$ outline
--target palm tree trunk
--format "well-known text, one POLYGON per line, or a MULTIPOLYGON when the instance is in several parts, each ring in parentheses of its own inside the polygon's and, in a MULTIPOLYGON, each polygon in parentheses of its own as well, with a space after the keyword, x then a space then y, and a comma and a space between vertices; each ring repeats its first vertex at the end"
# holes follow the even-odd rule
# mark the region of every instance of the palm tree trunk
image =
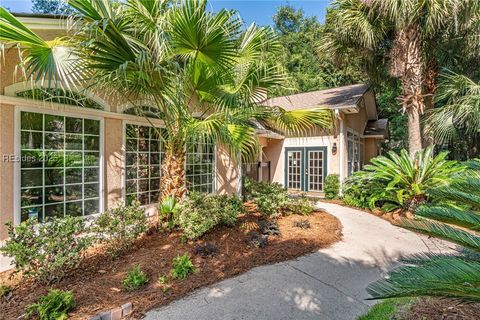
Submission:
POLYGON ((161 192, 162 199, 169 197, 173 197, 180 200, 187 192, 186 186, 185 163, 186 155, 184 149, 177 147, 168 147, 165 152, 165 156, 162 163, 161 192))
POLYGON ((409 150, 409 154, 413 156, 417 151, 421 150, 423 146, 421 133, 420 114, 419 110, 416 108, 407 108, 408 124, 408 128, 409 150))
POLYGON ((422 140, 420 120, 420 115, 424 112, 425 106, 422 87, 424 63, 422 56, 421 37, 419 28, 415 23, 398 32, 396 36, 393 49, 391 51, 391 61, 390 72, 392 76, 399 78, 402 84, 403 94, 401 99, 403 111, 407 113, 408 117, 408 130, 409 152, 412 156, 418 151, 422 149, 422 140))

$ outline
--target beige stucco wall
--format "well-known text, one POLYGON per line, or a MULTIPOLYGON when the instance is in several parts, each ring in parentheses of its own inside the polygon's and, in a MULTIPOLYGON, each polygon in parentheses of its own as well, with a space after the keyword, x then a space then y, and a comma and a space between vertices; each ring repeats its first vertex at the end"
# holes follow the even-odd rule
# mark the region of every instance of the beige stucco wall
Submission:
POLYGON ((241 182, 241 170, 238 164, 235 160, 231 158, 227 150, 224 146, 217 145, 216 162, 216 189, 218 194, 235 194, 240 192, 241 182))
POLYGON ((378 140, 374 138, 366 138, 365 141, 364 163, 368 163, 372 158, 377 156, 379 155, 378 140))
POLYGON ((15 151, 14 144, 14 121, 15 109, 13 105, 0 104, 0 184, 0 239, 6 238, 7 232, 5 225, 6 221, 14 221, 14 162, 6 160, 3 156, 14 155, 15 151))
POLYGON ((123 189, 124 187, 123 178, 125 167, 124 147, 123 138, 123 120, 107 118, 104 121, 104 200, 105 198, 104 207, 107 208, 111 208, 118 204, 119 201, 123 201, 123 189))

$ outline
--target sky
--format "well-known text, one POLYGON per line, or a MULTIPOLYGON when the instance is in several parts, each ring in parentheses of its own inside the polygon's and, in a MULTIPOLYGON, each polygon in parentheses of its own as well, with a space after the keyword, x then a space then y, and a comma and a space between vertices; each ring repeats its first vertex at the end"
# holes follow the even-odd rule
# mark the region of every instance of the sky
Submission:
MULTIPOLYGON (((239 0, 235 1, 231 0, 209 0, 209 6, 211 6, 214 11, 224 8, 237 10, 246 24, 250 24, 254 22, 260 25, 268 25, 272 24, 272 18, 278 7, 282 5, 291 5, 296 8, 300 8, 304 10, 307 16, 317 16, 321 22, 323 20, 326 12, 326 8, 330 2, 330 0, 239 0)), ((31 12, 31 0, 0 0, 0 5, 8 8, 14 12, 31 12)))

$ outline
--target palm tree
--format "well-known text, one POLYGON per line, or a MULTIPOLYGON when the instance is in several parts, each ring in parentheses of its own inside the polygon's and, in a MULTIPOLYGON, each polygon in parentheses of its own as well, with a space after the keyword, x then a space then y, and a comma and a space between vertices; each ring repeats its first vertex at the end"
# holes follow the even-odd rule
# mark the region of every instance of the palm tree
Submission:
POLYGON ((213 142, 227 148, 233 158, 252 157, 258 152, 258 140, 255 134, 255 123, 261 123, 268 127, 283 133, 302 132, 315 126, 328 127, 332 124, 332 112, 322 109, 288 112, 278 107, 261 106, 270 88, 281 85, 285 79, 282 69, 274 64, 268 64, 264 58, 267 52, 275 52, 281 48, 271 30, 253 25, 243 31, 241 19, 233 11, 221 10, 216 13, 208 12, 205 1, 167 1, 131 0, 118 2, 111 0, 72 0, 68 2, 76 11, 72 35, 46 42, 27 28, 4 9, 0 9, 0 39, 10 44, 19 44, 22 55, 26 57, 20 64, 26 76, 65 85, 78 85, 96 91, 106 91, 125 101, 149 101, 162 117, 164 125, 159 132, 164 143, 165 155, 162 164, 162 196, 180 198, 186 193, 185 160, 187 146, 201 142, 213 142))
POLYGON ((468 301, 480 302, 480 238, 478 234, 480 226, 480 158, 469 162, 470 169, 459 179, 451 183, 448 187, 430 189, 430 196, 436 197, 440 204, 420 207, 417 211, 418 220, 403 220, 401 225, 408 228, 457 243, 463 247, 456 254, 423 254, 406 260, 407 265, 399 268, 390 273, 388 278, 377 281, 368 287, 367 291, 376 299, 410 296, 436 296, 456 298, 468 301))
POLYGON ((425 100, 429 100, 436 87, 434 79, 438 73, 438 65, 435 54, 438 46, 445 38, 440 35, 448 32, 451 36, 474 26, 478 28, 478 19, 480 15, 480 6, 477 1, 435 0, 335 0, 327 20, 327 30, 321 38, 319 51, 328 52, 336 56, 351 56, 360 55, 369 69, 377 71, 387 61, 389 75, 400 80, 403 92, 400 98, 403 110, 408 116, 409 153, 413 154, 422 149, 422 142, 420 118, 426 107, 425 100))
POLYGON ((479 144, 480 132, 480 83, 476 83, 468 77, 451 72, 446 72, 442 78, 437 97, 440 107, 433 109, 428 112, 425 124, 425 132, 428 136, 432 137, 435 142, 439 144, 454 142, 458 143, 462 138, 466 139, 465 143, 469 146, 466 153, 469 158, 473 156, 478 155, 480 146, 479 144))

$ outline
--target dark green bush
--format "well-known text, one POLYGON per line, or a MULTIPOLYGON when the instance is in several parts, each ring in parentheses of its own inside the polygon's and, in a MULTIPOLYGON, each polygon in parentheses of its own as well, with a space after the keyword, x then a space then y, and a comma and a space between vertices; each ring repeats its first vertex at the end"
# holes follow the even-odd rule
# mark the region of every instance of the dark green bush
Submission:
POLYGON ((238 196, 216 195, 193 192, 179 203, 173 217, 174 222, 184 233, 187 238, 191 239, 195 239, 200 237, 214 227, 220 225, 233 226, 236 222, 239 215, 243 213, 245 209, 241 200, 238 196))
POLYGON ((337 199, 339 194, 340 185, 339 180, 339 175, 337 174, 328 174, 325 180, 325 184, 324 191, 326 200, 327 199, 337 199))
POLYGON ((287 204, 286 207, 290 212, 294 214, 305 215, 310 215, 314 210, 314 208, 311 201, 307 198, 305 194, 303 194, 299 197, 289 199, 287 204))
POLYGON ((53 289, 48 292, 47 295, 40 297, 37 303, 32 304, 28 306, 27 305, 25 318, 29 320, 32 316, 37 318, 40 320, 64 320, 68 319, 68 312, 74 308, 75 308, 75 302, 73 294, 71 291, 64 291, 53 289))
POLYGON ((287 191, 284 187, 277 183, 265 182, 257 182, 250 179, 245 179, 244 191, 246 199, 251 200, 256 204, 260 213, 266 216, 273 217, 280 216, 287 205, 289 201, 287 191))
POLYGON ((171 270, 171 275, 173 279, 184 279, 191 273, 195 272, 195 268, 187 252, 184 255, 175 257, 172 262, 173 267, 171 270))
POLYGON ((97 232, 100 242, 105 244, 109 253, 116 255, 129 248, 140 235, 147 231, 149 226, 148 220, 144 211, 137 202, 128 206, 122 205, 116 207, 108 210, 101 214, 96 220, 94 226, 94 231, 97 232))
POLYGON ((136 265, 136 266, 129 271, 128 271, 127 275, 123 281, 123 285, 126 290, 128 291, 132 291, 137 289, 148 283, 149 280, 147 275, 141 270, 140 265, 136 265))
POLYGON ((36 220, 30 219, 15 227, 11 223, 7 223, 9 238, 0 250, 5 255, 13 258, 16 271, 21 272, 24 276, 34 278, 42 282, 49 282, 61 279, 64 275, 77 267, 82 258, 84 252, 92 242, 92 237, 85 236, 86 230, 84 219, 77 217, 67 217, 63 218, 57 218, 48 220, 44 223, 40 223, 36 220))

